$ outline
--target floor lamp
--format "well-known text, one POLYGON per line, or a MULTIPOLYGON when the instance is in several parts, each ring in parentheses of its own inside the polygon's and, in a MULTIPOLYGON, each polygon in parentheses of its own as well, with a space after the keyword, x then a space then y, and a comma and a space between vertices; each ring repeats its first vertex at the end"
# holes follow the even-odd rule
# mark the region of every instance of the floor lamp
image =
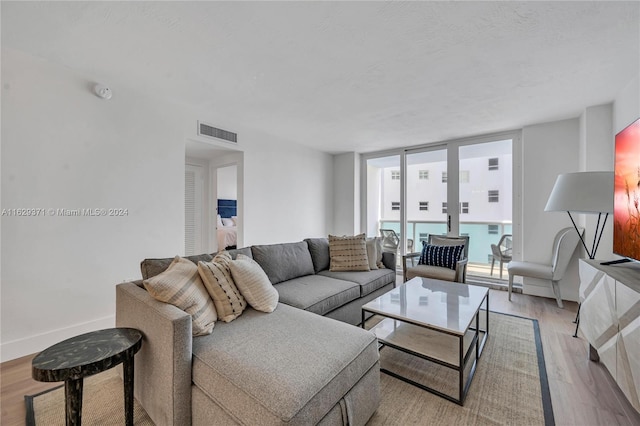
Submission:
MULTIPOLYGON (((574 173, 559 174, 548 200, 545 211, 566 211, 590 259, 594 259, 604 230, 609 213, 613 212, 614 172, 578 172, 574 173), (598 217, 591 250, 587 246, 583 237, 579 231, 571 212, 577 213, 598 214, 598 217)), ((579 323, 580 305, 575 319, 576 327, 573 337, 577 337, 579 323)))
POLYGON ((574 227, 580 236, 581 241, 590 259, 594 259, 609 213, 613 213, 614 172, 579 172, 575 173, 559 174, 548 200, 545 211, 566 211, 569 216, 574 227), (578 230, 574 219, 570 213, 576 213, 599 214, 591 249, 589 249, 583 237, 578 230))

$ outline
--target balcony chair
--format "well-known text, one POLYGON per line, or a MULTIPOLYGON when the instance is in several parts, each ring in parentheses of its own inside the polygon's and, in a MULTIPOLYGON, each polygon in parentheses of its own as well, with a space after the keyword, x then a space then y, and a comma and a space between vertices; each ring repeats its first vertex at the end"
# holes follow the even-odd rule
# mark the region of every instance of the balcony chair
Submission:
MULTIPOLYGON (((399 237, 395 231, 391 229, 380 229, 380 233, 382 237, 382 243, 383 251, 388 251, 392 252, 397 253, 400 241, 399 237)), ((407 243, 408 247, 408 251, 413 251, 413 240, 408 238, 407 243)))
POLYGON ((398 236, 394 230, 390 229, 380 229, 380 234, 382 238, 382 247, 383 251, 393 252, 395 253, 397 252, 400 240, 398 236))
POLYGON ((492 257, 491 270, 491 276, 493 275, 494 267, 496 260, 500 261, 499 262, 500 270, 500 279, 502 279, 503 273, 503 264, 508 263, 512 260, 512 234, 503 234, 498 243, 499 244, 491 244, 492 257))
POLYGON ((417 277, 430 278, 464 283, 466 280, 466 271, 468 259, 469 236, 449 236, 429 235, 428 244, 438 246, 453 246, 462 245, 464 246, 461 257, 456 263, 455 270, 446 267, 430 265, 418 264, 417 261, 421 256, 421 252, 410 253, 402 256, 403 262, 403 278, 405 282, 412 278, 417 277))
MULTIPOLYGON (((556 234, 552 248, 553 253, 549 264, 543 264, 521 261, 511 261, 507 267, 509 275, 508 292, 508 297, 511 301, 511 296, 514 276, 518 276, 536 278, 549 281, 557 301, 558 307, 563 308, 559 282, 564 276, 570 260, 580 240, 579 235, 573 227, 568 227, 562 229, 556 234)), ((584 228, 578 228, 581 235, 584 231, 584 228)))

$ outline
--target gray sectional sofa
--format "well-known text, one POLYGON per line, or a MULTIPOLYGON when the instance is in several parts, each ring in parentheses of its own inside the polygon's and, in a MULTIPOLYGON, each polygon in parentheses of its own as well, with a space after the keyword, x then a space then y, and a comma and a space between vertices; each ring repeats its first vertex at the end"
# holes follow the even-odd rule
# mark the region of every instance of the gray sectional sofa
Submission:
MULTIPOLYGON (((192 337, 191 316, 174 306, 156 300, 142 287, 142 280, 116 285, 116 324, 120 327, 135 327, 144 333, 144 343, 135 360, 135 396, 157 425, 217 424, 278 425, 286 424, 361 425, 367 422, 379 405, 379 368, 377 340, 374 335, 355 326, 361 321, 361 305, 395 287, 395 254, 383 253, 384 268, 365 272, 330 272, 329 267, 329 246, 327 238, 316 238, 294 243, 255 246, 231 251, 233 257, 240 253, 250 256, 262 267, 279 294, 279 304, 275 311, 267 314, 247 308, 240 317, 229 323, 217 322, 211 335, 192 337)), ((145 259, 141 264, 143 280, 157 275, 168 267, 172 259, 145 259)), ((194 262, 212 260, 211 254, 188 257, 194 262)))

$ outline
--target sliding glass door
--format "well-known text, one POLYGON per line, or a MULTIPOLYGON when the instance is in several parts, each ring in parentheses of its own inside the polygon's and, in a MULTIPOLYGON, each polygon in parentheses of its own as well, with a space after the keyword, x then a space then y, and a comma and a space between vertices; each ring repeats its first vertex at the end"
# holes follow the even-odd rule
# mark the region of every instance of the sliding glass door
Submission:
POLYGON ((491 246, 493 244, 497 246, 503 236, 501 247, 497 247, 503 255, 511 255, 513 190, 512 177, 512 139, 464 145, 458 147, 459 157, 459 234, 469 236, 469 251, 468 276, 493 279, 506 278, 506 262, 504 273, 500 272, 500 262, 497 255, 495 261, 491 246), (491 273, 491 264, 496 263, 491 273))
MULTIPOLYGON (((391 229, 398 235, 398 254, 420 251, 429 234, 446 235, 466 235, 470 237, 468 276, 473 279, 500 279, 499 260, 491 274, 491 265, 493 261, 492 244, 497 245, 503 235, 512 234, 512 207, 513 203, 512 166, 512 138, 479 138, 474 140, 455 141, 413 149, 404 149, 393 155, 365 155, 363 179, 366 189, 363 217, 366 222, 367 236, 380 235, 380 230, 391 229)), ((511 248, 511 237, 505 237, 500 250, 506 255, 511 248)))
POLYGON ((406 153, 406 226, 408 239, 407 244, 408 252, 422 251, 422 242, 428 240, 429 234, 448 235, 448 173, 447 150, 441 148, 426 151, 410 152, 406 153))

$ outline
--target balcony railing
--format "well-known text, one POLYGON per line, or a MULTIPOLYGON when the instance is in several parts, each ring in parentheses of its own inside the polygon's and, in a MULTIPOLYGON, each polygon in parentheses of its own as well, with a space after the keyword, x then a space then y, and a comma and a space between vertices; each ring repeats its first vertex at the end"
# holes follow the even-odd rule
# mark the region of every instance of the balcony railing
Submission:
MULTIPOLYGON (((466 221, 460 223, 460 235, 469 235, 469 260, 467 274, 471 276, 500 279, 499 264, 497 260, 492 276, 490 272, 492 259, 491 244, 497 244, 503 234, 512 234, 512 222, 485 221, 481 222, 466 221)), ((406 252, 413 252, 422 250, 422 241, 428 241, 428 234, 447 235, 447 222, 429 221, 407 221, 407 227, 408 242, 406 252)), ((401 226, 399 220, 381 220, 379 228, 385 229, 393 229, 400 236, 401 226)), ((398 253, 398 264, 401 269, 401 249, 398 253)), ((503 279, 507 280, 506 269, 503 273, 503 279)))

